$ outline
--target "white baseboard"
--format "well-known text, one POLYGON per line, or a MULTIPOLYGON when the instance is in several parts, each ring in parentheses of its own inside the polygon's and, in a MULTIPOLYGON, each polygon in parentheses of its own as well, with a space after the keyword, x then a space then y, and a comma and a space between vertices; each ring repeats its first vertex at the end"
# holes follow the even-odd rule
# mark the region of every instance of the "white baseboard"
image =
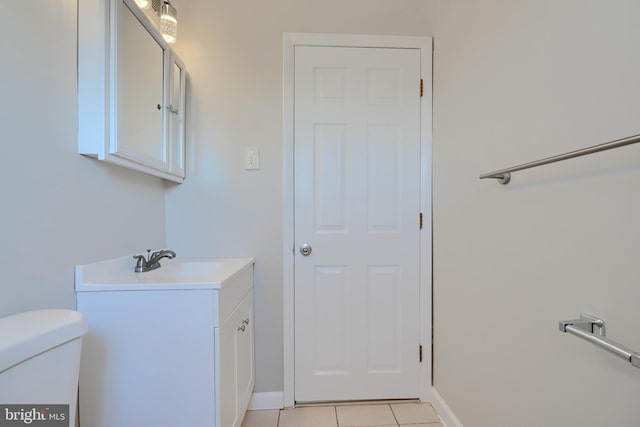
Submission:
POLYGON ((463 425, 453 412, 446 402, 434 387, 432 389, 433 400, 432 403, 441 419, 445 427, 464 427, 463 425))
POLYGON ((281 409, 284 407, 284 391, 276 391, 274 392, 269 392, 253 393, 252 397, 249 403, 248 410, 258 410, 281 409))

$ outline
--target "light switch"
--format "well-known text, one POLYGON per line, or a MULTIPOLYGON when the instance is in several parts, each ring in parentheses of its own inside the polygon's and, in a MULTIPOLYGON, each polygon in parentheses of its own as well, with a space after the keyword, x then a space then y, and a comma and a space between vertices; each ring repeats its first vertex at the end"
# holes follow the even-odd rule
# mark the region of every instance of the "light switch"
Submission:
POLYGON ((257 146, 244 146, 244 169, 247 170, 258 169, 260 168, 259 147, 257 146))

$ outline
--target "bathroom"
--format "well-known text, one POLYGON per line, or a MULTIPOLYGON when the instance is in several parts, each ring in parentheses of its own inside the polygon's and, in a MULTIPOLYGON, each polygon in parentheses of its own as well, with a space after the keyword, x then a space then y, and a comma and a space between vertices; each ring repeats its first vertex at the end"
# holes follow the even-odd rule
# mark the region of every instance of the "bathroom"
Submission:
POLYGON ((517 173, 508 186, 477 178, 481 173, 640 133, 637 121, 640 90, 637 21, 640 4, 629 0, 503 1, 388 0, 232 2, 196 0, 173 0, 179 15, 178 41, 174 47, 187 66, 189 77, 187 100, 187 177, 183 185, 103 163, 77 153, 77 7, 85 0, 34 1, 5 3, 2 84, 1 154, 4 182, 1 220, 3 282, 0 288, 0 316, 41 308, 75 308, 74 266, 163 247, 172 248, 180 258, 255 257, 254 282, 256 394, 284 391, 284 253, 283 33, 365 34, 433 37, 432 213, 424 213, 433 238, 433 388, 463 426, 635 426, 640 416, 635 397, 640 390, 640 377, 635 369, 594 346, 558 331, 558 322, 586 312, 607 319, 607 336, 638 350, 638 272, 640 147, 632 146, 517 173), (259 146, 260 170, 243 169, 243 147, 259 146))

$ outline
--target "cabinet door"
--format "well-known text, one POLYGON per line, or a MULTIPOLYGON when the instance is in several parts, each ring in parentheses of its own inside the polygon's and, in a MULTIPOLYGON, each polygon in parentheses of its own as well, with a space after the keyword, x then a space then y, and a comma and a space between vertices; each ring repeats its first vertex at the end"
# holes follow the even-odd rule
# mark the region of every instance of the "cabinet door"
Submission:
POLYGON ((216 375, 217 379, 216 402, 218 413, 216 427, 230 427, 239 425, 237 420, 236 377, 235 379, 237 369, 235 355, 235 348, 237 320, 234 316, 235 311, 228 317, 218 329, 219 338, 217 340, 218 347, 216 350, 217 362, 217 370, 216 375))
POLYGON ((114 80, 116 88, 113 114, 115 118, 111 151, 115 155, 164 171, 168 171, 167 147, 163 133, 165 114, 162 109, 165 77, 165 57, 168 53, 156 33, 149 32, 140 19, 141 12, 125 1, 118 1, 116 13, 117 21, 115 67, 114 80))
POLYGON ((168 106, 169 118, 168 122, 169 127, 168 131, 170 152, 170 173, 181 177, 185 177, 185 111, 186 89, 186 73, 184 65, 175 55, 171 55, 170 60, 170 84, 168 106))
POLYGON ((244 331, 241 327, 237 334, 236 351, 237 387, 238 417, 241 422, 252 395, 255 383, 254 352, 253 304, 253 290, 244 298, 238 309, 241 314, 241 325, 244 325, 244 331))
POLYGON ((219 328, 219 378, 218 407, 220 412, 218 427, 240 427, 248 403, 253 391, 254 382, 253 327, 253 291, 250 291, 242 300, 238 306, 219 328))

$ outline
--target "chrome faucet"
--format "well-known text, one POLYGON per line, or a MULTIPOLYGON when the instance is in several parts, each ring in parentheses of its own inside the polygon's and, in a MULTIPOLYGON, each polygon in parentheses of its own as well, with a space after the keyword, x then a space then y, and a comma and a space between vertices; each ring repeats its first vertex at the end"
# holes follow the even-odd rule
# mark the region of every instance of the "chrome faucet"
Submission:
POLYGON ((173 259, 176 255, 174 251, 168 250, 162 250, 151 253, 151 250, 147 250, 147 258, 143 255, 134 255, 133 258, 138 260, 137 261, 134 271, 139 273, 144 272, 150 271, 161 267, 159 260, 163 258, 173 259))

